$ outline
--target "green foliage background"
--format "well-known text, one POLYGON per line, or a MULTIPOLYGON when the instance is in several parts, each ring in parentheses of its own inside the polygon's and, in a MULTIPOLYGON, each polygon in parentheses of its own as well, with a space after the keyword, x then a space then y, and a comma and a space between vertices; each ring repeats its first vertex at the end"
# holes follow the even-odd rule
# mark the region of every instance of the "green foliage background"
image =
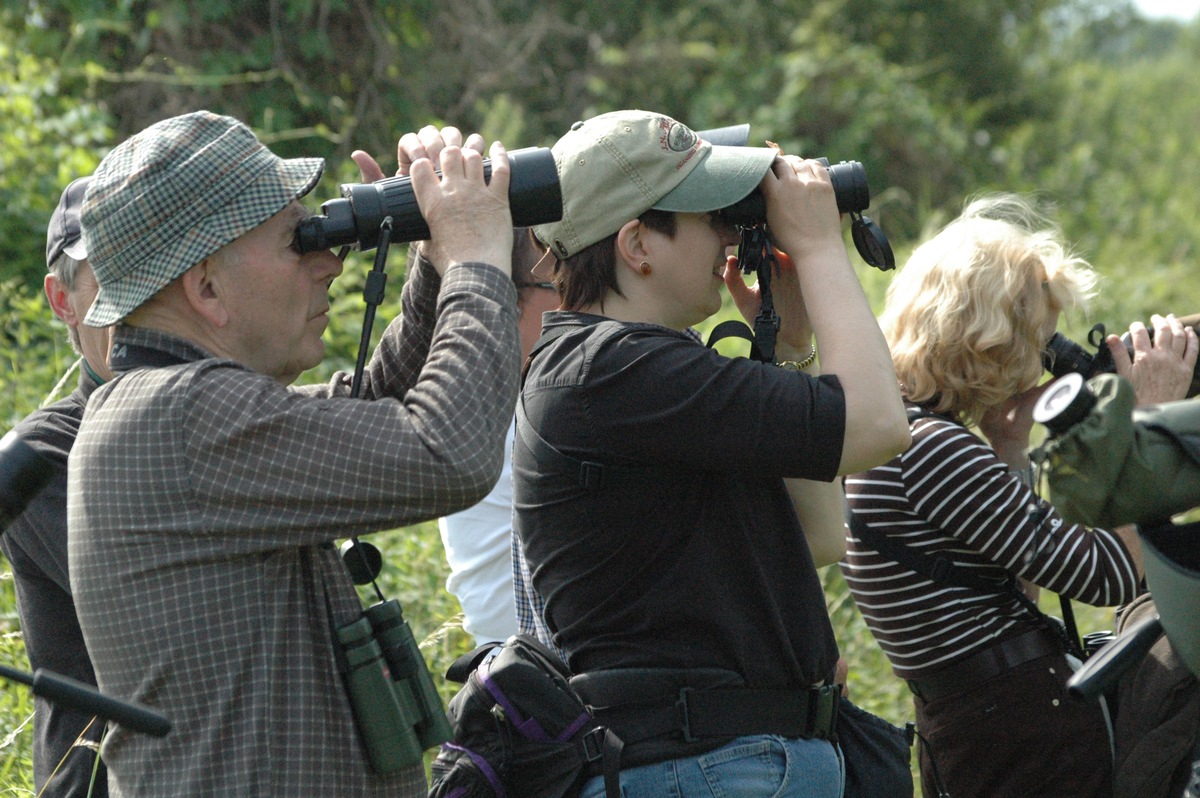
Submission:
MULTIPOLYGON (((313 203, 357 178, 347 155, 367 149, 388 169, 398 135, 426 124, 452 123, 514 147, 549 145, 576 119, 623 107, 660 110, 702 128, 749 121, 754 140, 775 140, 789 152, 863 161, 874 193, 870 214, 889 233, 900 263, 914 244, 958 212, 967 196, 992 189, 1035 193, 1106 282, 1090 314, 1066 319, 1063 330, 1079 341, 1096 320, 1118 329, 1153 312, 1200 312, 1200 290, 1190 281, 1199 233, 1200 28, 1139 18, 1125 0, 812 0, 536 2, 525 0, 260 0, 234 3, 227 0, 21 0, 0 4, 0 354, 0 430, 74 386, 73 356, 40 291, 46 223, 64 185, 92 171, 108 148, 156 120, 202 107, 247 121, 280 155, 324 155, 329 167, 313 203)), ((446 568, 435 524, 427 523, 377 537, 389 560, 384 589, 401 600, 437 674, 469 644, 444 585, 446 568)), ((898 723, 911 717, 911 702, 863 625, 835 568, 825 570, 827 594, 857 702, 898 723)), ((22 685, 0 684, 0 795, 31 795, 29 696, 22 685)), ((328 362, 304 378, 319 381, 335 369, 351 369, 362 322, 361 282, 370 263, 353 260, 335 285, 328 362)), ((0 662, 26 668, 10 579, 0 565, 0 662)), ((864 267, 860 276, 878 308, 889 276, 864 267)), ((377 327, 396 313, 401 255, 393 255, 390 295, 377 327)), ((1081 612, 1084 631, 1108 626, 1110 610, 1081 612)))

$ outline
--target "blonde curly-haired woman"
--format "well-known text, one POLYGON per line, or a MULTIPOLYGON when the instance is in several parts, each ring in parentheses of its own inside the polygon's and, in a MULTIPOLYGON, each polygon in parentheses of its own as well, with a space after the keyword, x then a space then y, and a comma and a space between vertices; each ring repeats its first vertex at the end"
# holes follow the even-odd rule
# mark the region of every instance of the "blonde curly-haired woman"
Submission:
MULTIPOLYGON (((853 514, 843 572, 864 618, 900 678, 912 688, 919 729, 931 744, 920 756, 925 796, 935 795, 928 749, 951 795, 1111 795, 1110 739, 1101 707, 1070 699, 1064 685, 1071 672, 1063 635, 1027 601, 1041 587, 1089 604, 1112 607, 1135 597, 1143 569, 1134 529, 1103 530, 1068 524, 1032 490, 1028 458, 1033 406, 1042 389, 1043 352, 1064 310, 1083 308, 1094 293, 1096 274, 1087 263, 1071 254, 1059 235, 1023 197, 1001 195, 975 200, 961 215, 916 250, 891 283, 881 321, 909 413, 913 444, 889 463, 845 479, 846 492, 853 514), (928 570, 937 559, 956 573, 952 578, 928 570)), ((1114 335, 1109 345, 1120 370, 1136 382, 1143 402, 1183 397, 1196 359, 1197 336, 1172 317, 1155 317, 1153 343, 1143 325, 1133 325, 1134 359, 1114 335)))

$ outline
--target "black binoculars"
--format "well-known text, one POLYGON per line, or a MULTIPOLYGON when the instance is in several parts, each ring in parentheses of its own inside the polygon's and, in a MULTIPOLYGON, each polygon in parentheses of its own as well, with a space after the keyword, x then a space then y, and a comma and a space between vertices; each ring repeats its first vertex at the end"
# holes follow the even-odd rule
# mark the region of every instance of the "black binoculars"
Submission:
MULTIPOLYGON (((838 210, 852 217, 851 236, 857 250, 866 263, 885 272, 895 268, 895 257, 886 236, 876 223, 862 213, 870 204, 870 192, 864 167, 858 161, 844 161, 832 166, 826 158, 816 158, 828 171, 833 186, 838 210)), ((720 218, 727 223, 746 229, 765 224, 767 219, 765 198, 757 187, 744 198, 720 211, 720 218)))
MULTIPOLYGON (((827 168, 833 186, 838 210, 843 213, 854 213, 866 210, 870 203, 870 192, 864 167, 858 161, 844 161, 831 166, 827 158, 815 158, 827 168)), ((721 210, 721 218, 728 223, 739 226, 752 226, 766 222, 766 201, 758 188, 738 202, 721 210)))
MULTIPOLYGON (((303 220, 297 228, 296 237, 301 252, 319 251, 342 246, 356 246, 361 250, 370 250, 378 245, 381 225, 385 218, 392 217, 391 241, 395 243, 429 239, 429 228, 420 211, 409 176, 398 176, 371 183, 342 184, 341 189, 342 198, 327 201, 321 206, 322 213, 303 220)), ((508 153, 510 168, 509 204, 514 227, 525 227, 557 221, 562 218, 562 196, 555 162, 549 148, 527 148, 508 153)), ((491 171, 490 159, 484 159, 485 177, 490 179, 491 171)))
MULTIPOLYGON (((1086 380, 1103 373, 1116 373, 1116 365, 1105 341, 1107 336, 1105 325, 1098 323, 1089 331, 1087 338, 1089 344, 1097 351, 1091 354, 1080 344, 1057 332, 1050 339, 1043 350, 1042 357, 1044 369, 1058 379, 1073 372, 1086 380)), ((1193 371, 1193 378, 1186 395, 1188 399, 1200 394, 1200 360, 1193 371)), ((1200 333, 1200 313, 1179 318, 1184 327, 1193 327, 1200 333)), ((1122 337, 1122 342, 1132 359, 1133 347, 1130 335, 1127 331, 1122 337)), ((1153 340, 1153 329, 1148 329, 1151 340, 1153 340)))

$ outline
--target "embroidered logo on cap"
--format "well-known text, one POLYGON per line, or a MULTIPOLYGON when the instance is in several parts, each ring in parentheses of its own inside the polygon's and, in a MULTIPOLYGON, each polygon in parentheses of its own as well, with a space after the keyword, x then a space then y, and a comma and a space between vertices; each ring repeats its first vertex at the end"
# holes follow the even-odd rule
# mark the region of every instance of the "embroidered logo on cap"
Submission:
POLYGON ((695 133, 685 125, 668 117, 660 117, 658 121, 660 134, 660 145, 665 151, 685 153, 684 157, 674 166, 677 171, 690 161, 700 147, 701 141, 695 133))
POLYGON ((698 138, 692 130, 681 123, 670 120, 663 120, 671 123, 666 135, 667 146, 672 150, 678 152, 684 152, 693 149, 698 143, 698 138))

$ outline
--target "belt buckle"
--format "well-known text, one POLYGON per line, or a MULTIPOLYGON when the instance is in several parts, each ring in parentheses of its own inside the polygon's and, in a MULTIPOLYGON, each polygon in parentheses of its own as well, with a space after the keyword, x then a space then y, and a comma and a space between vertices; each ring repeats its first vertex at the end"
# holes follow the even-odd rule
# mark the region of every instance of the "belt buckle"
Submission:
POLYGON ((592 492, 598 491, 603 488, 605 468, 603 464, 591 461, 585 461, 580 464, 579 480, 579 484, 585 491, 592 492))
POLYGON ((585 758, 588 763, 593 763, 603 758, 603 741, 606 727, 599 726, 589 731, 582 736, 581 741, 585 758))

